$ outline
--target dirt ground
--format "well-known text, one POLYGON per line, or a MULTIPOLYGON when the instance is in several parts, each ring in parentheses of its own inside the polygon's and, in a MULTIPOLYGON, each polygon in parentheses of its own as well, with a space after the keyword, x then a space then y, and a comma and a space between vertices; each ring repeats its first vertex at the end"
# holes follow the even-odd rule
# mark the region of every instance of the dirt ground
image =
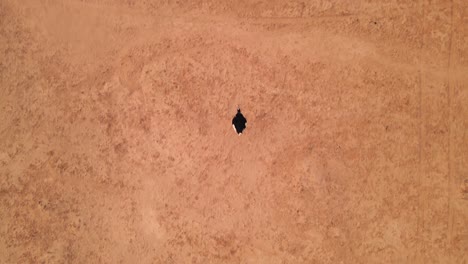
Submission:
POLYGON ((0 263, 443 263, 468 263, 468 2, 464 0, 288 1, 244 0, 240 1, 32 0, 0 0, 0 263), (230 123, 239 104, 249 124, 242 137, 234 132, 230 123))

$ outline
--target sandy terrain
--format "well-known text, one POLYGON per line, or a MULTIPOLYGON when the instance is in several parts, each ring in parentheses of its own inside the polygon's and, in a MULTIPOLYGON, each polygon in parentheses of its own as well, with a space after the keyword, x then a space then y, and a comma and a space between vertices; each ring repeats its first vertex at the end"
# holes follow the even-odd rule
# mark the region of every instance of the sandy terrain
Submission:
POLYGON ((389 0, 329 1, 254 1, 20 0, 0 0, 0 263, 364 263, 468 263, 468 2, 464 0, 414 1, 389 0), (230 126, 238 104, 248 120, 248 129, 239 137, 230 126))

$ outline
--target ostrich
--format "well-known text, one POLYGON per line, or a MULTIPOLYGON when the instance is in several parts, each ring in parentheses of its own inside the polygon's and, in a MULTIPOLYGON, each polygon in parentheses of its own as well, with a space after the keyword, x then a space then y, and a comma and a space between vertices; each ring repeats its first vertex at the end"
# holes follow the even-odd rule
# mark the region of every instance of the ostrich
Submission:
POLYGON ((238 106, 237 111, 237 113, 233 119, 232 122, 233 127, 236 133, 240 136, 245 128, 246 128, 247 122, 246 118, 245 118, 241 112, 240 108, 238 106))

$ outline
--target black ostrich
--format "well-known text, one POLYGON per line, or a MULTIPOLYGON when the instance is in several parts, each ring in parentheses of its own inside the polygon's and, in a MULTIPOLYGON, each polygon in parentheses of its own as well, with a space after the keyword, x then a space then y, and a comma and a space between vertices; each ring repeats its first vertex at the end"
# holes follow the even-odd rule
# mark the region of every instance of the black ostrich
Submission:
POLYGON ((246 118, 245 118, 241 112, 240 108, 237 109, 237 113, 235 116, 232 120, 233 127, 236 132, 240 136, 245 128, 246 128, 247 122, 246 118))

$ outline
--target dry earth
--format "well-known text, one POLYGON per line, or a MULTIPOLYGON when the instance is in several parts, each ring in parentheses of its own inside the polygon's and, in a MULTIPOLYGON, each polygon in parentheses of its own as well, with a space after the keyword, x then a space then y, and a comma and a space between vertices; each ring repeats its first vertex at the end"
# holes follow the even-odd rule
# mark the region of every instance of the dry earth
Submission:
POLYGON ((0 263, 414 263, 468 263, 468 2, 464 0, 442 1, 361 0, 351 1, 236 1, 0 0, 0 263), (233 131, 230 122, 239 103, 250 125, 240 138, 233 131))

